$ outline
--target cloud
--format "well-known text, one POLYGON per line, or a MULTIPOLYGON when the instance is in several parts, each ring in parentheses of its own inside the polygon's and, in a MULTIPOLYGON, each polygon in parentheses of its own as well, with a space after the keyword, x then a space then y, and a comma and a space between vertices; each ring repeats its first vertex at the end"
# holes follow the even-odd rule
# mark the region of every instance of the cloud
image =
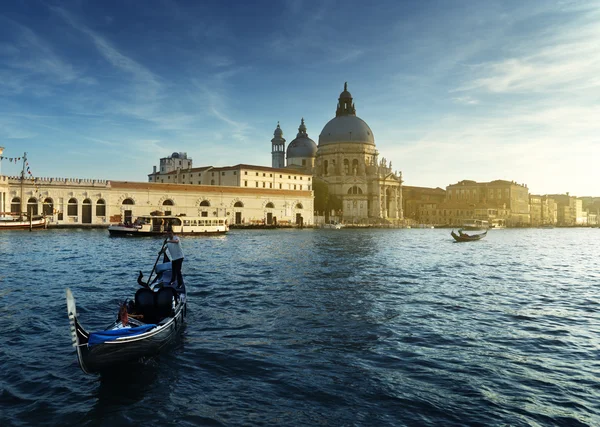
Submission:
POLYGON ((469 96, 465 96, 463 97, 458 97, 452 98, 452 101, 458 104, 473 105, 479 104, 479 101, 469 96))

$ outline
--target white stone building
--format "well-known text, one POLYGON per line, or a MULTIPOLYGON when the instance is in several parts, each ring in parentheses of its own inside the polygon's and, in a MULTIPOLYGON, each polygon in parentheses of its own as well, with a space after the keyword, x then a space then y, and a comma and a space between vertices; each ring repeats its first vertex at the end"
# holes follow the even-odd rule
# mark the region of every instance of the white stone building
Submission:
MULTIPOLYGON (((287 168, 302 171, 312 174, 313 178, 326 183, 329 193, 341 199, 343 211, 341 215, 345 221, 359 223, 399 223, 403 221, 402 200, 402 173, 392 171, 392 164, 384 158, 380 160, 373 133, 367 123, 357 117, 353 99, 345 84, 344 89, 339 98, 335 117, 326 124, 320 134, 318 146, 308 136, 303 118, 296 138, 287 146, 287 168)), ((285 141, 282 131, 278 123, 272 141, 272 165, 280 165, 285 151, 285 141)))

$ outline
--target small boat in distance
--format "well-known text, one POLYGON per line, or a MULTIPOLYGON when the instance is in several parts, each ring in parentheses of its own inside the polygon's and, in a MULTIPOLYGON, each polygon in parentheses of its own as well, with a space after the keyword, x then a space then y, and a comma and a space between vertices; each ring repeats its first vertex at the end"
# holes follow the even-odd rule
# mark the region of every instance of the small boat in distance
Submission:
POLYGON ((330 221, 329 223, 322 224, 321 228, 326 229, 340 229, 344 227, 344 225, 338 222, 334 221, 330 221))
POLYGON ((25 152, 21 158, 23 163, 20 179, 20 197, 13 199, 16 203, 16 205, 11 204, 11 210, 16 210, 16 212, 0 212, 0 230, 30 229, 30 231, 33 229, 47 228, 47 220, 45 216, 37 214, 37 204, 34 209, 27 207, 27 212, 21 212, 24 208, 23 201, 25 177, 25 166, 30 175, 27 159, 27 153, 25 152))
POLYGON ((171 229, 176 233, 180 235, 192 235, 223 234, 227 233, 229 229, 226 217, 199 217, 177 216, 153 215, 146 215, 144 216, 138 216, 134 222, 130 223, 113 224, 108 227, 109 234, 112 236, 153 236, 165 234, 167 230, 171 229))
POLYGON ((124 364, 138 361, 142 358, 154 356, 176 337, 183 326, 186 315, 186 296, 185 285, 169 284, 172 276, 171 264, 165 254, 165 260, 162 264, 155 263, 147 283, 143 283, 141 271, 137 282, 143 287, 135 293, 134 301, 124 302, 120 307, 118 317, 106 329, 92 333, 83 328, 77 316, 75 300, 70 289, 66 289, 67 308, 71 331, 72 343, 76 350, 79 366, 86 373, 101 373, 124 364), (154 271, 158 274, 151 283, 150 280, 154 271))
POLYGON ((487 235, 487 229, 485 232, 478 234, 468 234, 463 232, 462 229, 458 229, 458 234, 453 231, 455 230, 452 230, 451 234, 454 239, 458 242, 462 242, 475 241, 479 240, 483 238, 487 235))
POLYGON ((485 220, 476 219, 473 219, 465 221, 461 228, 465 230, 484 230, 489 228, 490 226, 489 221, 485 220))

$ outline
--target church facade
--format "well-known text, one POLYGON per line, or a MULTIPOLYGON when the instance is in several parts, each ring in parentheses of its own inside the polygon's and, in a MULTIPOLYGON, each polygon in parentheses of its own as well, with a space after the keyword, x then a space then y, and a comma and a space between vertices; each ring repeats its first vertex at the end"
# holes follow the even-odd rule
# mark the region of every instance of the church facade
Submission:
POLYGON ((373 133, 367 123, 357 116, 353 99, 345 83, 344 90, 339 97, 335 116, 324 127, 319 136, 318 145, 309 138, 303 118, 297 136, 289 145, 286 152, 282 129, 278 124, 272 140, 272 167, 282 167, 285 152, 287 161, 286 167, 301 170, 312 175, 315 182, 320 181, 326 185, 329 195, 338 198, 341 202, 342 209, 341 216, 345 222, 358 223, 387 223, 398 224, 403 221, 402 198, 402 174, 392 170, 392 164, 379 156, 373 133))

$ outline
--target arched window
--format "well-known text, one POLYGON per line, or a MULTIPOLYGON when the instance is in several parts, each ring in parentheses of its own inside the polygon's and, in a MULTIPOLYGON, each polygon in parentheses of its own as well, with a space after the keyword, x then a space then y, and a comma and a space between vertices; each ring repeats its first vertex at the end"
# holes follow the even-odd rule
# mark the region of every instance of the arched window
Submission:
POLYGON ((303 205, 300 203, 299 203, 295 205, 296 209, 303 209, 303 205))
POLYGON ((272 202, 268 202, 270 203, 267 203, 265 207, 268 208, 274 208, 274 204, 272 202))
POLYGON ((348 194, 363 194, 362 189, 356 186, 352 186, 348 191, 348 194))
POLYGON ((358 160, 356 159, 355 158, 352 162, 352 173, 358 173, 358 160))
POLYGON ((206 207, 210 206, 210 205, 209 201, 205 200, 203 200, 200 204, 200 206, 206 206, 206 207))
POLYGON ((163 202, 163 206, 174 206, 174 204, 172 200, 168 199, 163 202))
POLYGON ((76 198, 70 198, 68 202, 67 211, 67 215, 70 216, 77 216, 78 214, 78 207, 77 203, 78 203, 76 198))
POLYGON ((27 213, 31 215, 37 215, 38 213, 38 203, 36 198, 33 197, 28 199, 27 209, 27 213))
POLYGON ((96 216, 102 217, 106 216, 106 205, 104 200, 103 199, 99 199, 96 203, 96 216))
POLYGON ((348 159, 344 159, 343 163, 344 171, 345 174, 349 174, 349 163, 348 159))
POLYGON ((18 197, 14 197, 11 202, 11 212, 14 213, 21 213, 21 199, 18 197))
POLYGON ((327 175, 328 173, 328 162, 326 159, 324 162, 324 174, 327 175))
POLYGON ((234 207, 238 207, 240 208, 244 206, 242 202, 241 201, 237 201, 234 205, 234 207))
POLYGON ((53 205, 53 199, 51 198, 46 198, 43 202, 43 214, 47 216, 53 215, 54 210, 53 205))
POLYGON ((211 181, 210 185, 215 185, 215 180, 213 179, 211 179, 211 181))
POLYGON ((126 198, 128 199, 123 200, 122 204, 125 205, 133 205, 135 204, 133 200, 130 198, 126 198))

